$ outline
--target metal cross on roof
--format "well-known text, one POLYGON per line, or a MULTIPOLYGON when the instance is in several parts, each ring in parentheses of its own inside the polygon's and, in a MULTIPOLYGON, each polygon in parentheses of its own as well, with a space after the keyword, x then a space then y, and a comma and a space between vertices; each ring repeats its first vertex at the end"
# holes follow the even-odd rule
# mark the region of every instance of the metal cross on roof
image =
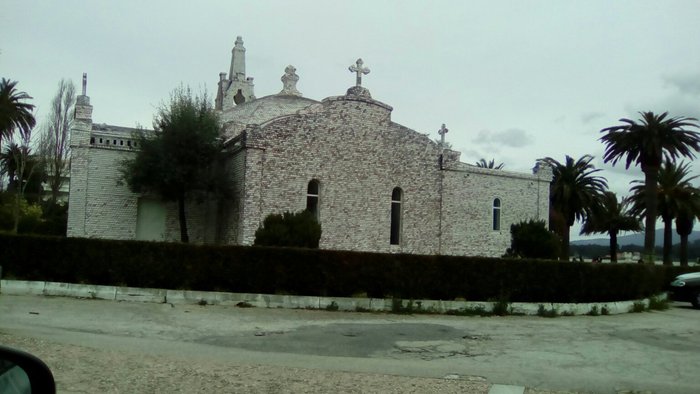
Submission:
POLYGON ((371 71, 369 70, 371 69, 363 67, 363 61, 360 57, 356 62, 356 64, 354 65, 349 66, 349 71, 356 73, 356 86, 361 86, 362 74, 367 74, 371 71))

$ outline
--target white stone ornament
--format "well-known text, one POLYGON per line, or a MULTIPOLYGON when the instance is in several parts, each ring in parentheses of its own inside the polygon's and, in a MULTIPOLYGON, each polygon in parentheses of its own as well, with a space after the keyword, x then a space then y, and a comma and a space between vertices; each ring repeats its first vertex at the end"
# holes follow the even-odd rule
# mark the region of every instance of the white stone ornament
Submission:
POLYGON ((288 65, 285 69, 285 74, 280 78, 283 84, 283 88, 279 95, 285 95, 302 96, 302 94, 297 90, 296 85, 300 77, 296 73, 296 69, 293 65, 288 65))

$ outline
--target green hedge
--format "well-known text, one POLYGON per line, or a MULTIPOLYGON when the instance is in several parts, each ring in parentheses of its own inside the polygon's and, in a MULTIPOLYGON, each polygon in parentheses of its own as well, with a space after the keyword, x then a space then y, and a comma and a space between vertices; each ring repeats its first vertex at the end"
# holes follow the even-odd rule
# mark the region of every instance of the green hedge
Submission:
POLYGON ((601 302, 642 298, 662 291, 678 273, 689 271, 681 268, 630 264, 608 264, 566 263, 540 260, 369 253, 307 249, 203 245, 49 237, 0 235, 0 264, 5 278, 144 287, 259 293, 334 296, 347 296, 363 293, 376 298, 433 299, 451 300, 457 298, 472 300, 506 299, 513 302, 601 302))

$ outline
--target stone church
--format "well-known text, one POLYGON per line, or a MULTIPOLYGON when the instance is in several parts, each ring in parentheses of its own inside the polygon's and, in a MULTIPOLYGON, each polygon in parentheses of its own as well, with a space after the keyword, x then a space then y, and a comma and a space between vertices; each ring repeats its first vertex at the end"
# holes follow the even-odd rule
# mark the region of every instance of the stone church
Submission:
MULTIPOLYGON (((424 134, 391 121, 392 107, 374 98, 362 84, 362 77, 370 72, 359 58, 349 69, 357 81, 345 94, 317 100, 303 97, 296 87, 299 78, 293 65, 285 67, 281 92, 258 98, 254 95, 254 79, 246 75, 244 43, 239 36, 233 48, 229 73, 220 73, 215 106, 220 113, 225 140, 226 166, 232 194, 223 200, 191 198, 186 209, 191 242, 250 245, 254 242, 254 234, 267 214, 308 209, 322 225, 321 248, 396 253, 501 256, 510 245, 510 225, 528 219, 548 220, 549 186, 552 176, 551 169, 538 161, 531 174, 481 168, 458 161, 461 153, 447 149, 424 134)), ((176 203, 161 202, 156 196, 134 194, 119 182, 119 162, 139 149, 133 137, 139 130, 93 122, 90 102, 83 83, 83 94, 78 96, 71 138, 71 162, 68 237, 178 241, 180 236, 176 203)), ((444 126, 439 131, 443 141, 447 130, 444 126)))

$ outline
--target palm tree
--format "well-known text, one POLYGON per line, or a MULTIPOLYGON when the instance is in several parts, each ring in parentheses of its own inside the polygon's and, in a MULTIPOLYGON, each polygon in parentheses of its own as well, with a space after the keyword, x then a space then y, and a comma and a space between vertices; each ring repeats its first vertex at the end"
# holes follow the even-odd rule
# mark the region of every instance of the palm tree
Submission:
POLYGON ((499 170, 503 168, 505 163, 501 163, 497 165, 495 164, 495 160, 493 159, 487 162, 485 159, 481 158, 477 163, 476 161, 476 166, 482 168, 494 169, 499 170))
MULTIPOLYGON (((680 209, 679 205, 683 196, 694 189, 691 183, 698 176, 688 177, 690 171, 689 164, 680 163, 679 166, 671 162, 664 162, 660 167, 657 178, 657 186, 655 192, 655 197, 657 202, 656 209, 657 215, 661 216, 664 226, 663 261, 665 265, 671 265, 672 237, 673 219, 676 218, 680 209)), ((641 181, 633 181, 636 185, 631 188, 632 211, 634 214, 641 215, 646 213, 647 189, 645 184, 641 181)))
POLYGON ((610 255, 612 264, 617 262, 617 236, 620 231, 633 231, 637 232, 642 230, 640 220, 630 212, 630 202, 627 198, 619 202, 614 192, 605 191, 600 202, 586 219, 581 230, 581 234, 608 233, 610 238, 610 255))
POLYGON ((553 168, 553 177, 550 188, 550 201, 553 209, 563 216, 565 225, 561 234, 562 240, 561 258, 569 260, 569 251, 570 229, 576 220, 583 221, 592 211, 595 205, 599 203, 601 197, 607 186, 605 178, 595 175, 601 169, 595 169, 591 163, 593 156, 585 155, 576 161, 571 157, 567 155, 564 164, 552 158, 548 157, 543 160, 553 168))
POLYGON ((696 132, 685 129, 690 127, 697 128, 696 118, 678 117, 668 118, 668 111, 658 116, 652 112, 640 112, 641 118, 637 121, 624 118, 619 120, 624 124, 601 129, 606 134, 599 139, 606 145, 604 156, 604 162, 610 162, 614 165, 624 157, 627 170, 631 164, 640 165, 645 177, 644 183, 647 190, 645 205, 646 206, 644 256, 645 260, 650 263, 654 262, 656 208, 657 204, 654 189, 657 183, 658 172, 664 158, 671 161, 681 156, 694 158, 693 151, 697 152, 700 148, 700 135, 696 132))
POLYGON ((688 266, 688 237, 692 232, 695 219, 700 217, 700 190, 696 188, 692 188, 679 196, 679 208, 676 220, 676 231, 680 237, 680 249, 679 258, 681 266, 688 266))
POLYGON ((36 122, 32 113, 34 105, 22 102, 22 100, 33 99, 26 92, 17 92, 15 88, 17 82, 3 78, 0 81, 0 144, 3 138, 8 137, 13 133, 16 128, 24 135, 34 127, 36 122))

